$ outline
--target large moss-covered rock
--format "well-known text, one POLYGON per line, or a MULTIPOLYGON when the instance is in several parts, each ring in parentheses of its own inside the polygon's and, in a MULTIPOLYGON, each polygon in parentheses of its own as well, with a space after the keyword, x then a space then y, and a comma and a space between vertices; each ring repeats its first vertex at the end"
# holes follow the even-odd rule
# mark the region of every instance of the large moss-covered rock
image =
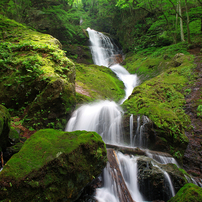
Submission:
POLYGON ((28 139, 24 144, 21 150, 10 159, 4 167, 0 174, 0 200, 7 199, 13 202, 18 201, 26 202, 29 201, 63 201, 74 201, 80 194, 84 186, 91 182, 95 177, 99 175, 106 164, 107 159, 106 154, 106 147, 100 136, 94 132, 79 131, 73 132, 67 132, 57 131, 53 129, 44 129, 37 132, 28 139))
POLYGON ((0 105, 0 152, 6 148, 8 141, 9 134, 10 130, 10 115, 7 109, 7 108, 2 105, 0 105))
POLYGON ((173 198, 170 199, 169 202, 201 202, 202 200, 202 188, 197 186, 197 185, 191 183, 187 183, 189 184, 184 185, 173 198))
MULTIPOLYGON (((132 114, 137 117, 139 115, 144 115, 148 117, 153 123, 152 127, 152 131, 154 131, 156 140, 157 141, 150 145, 150 149, 155 150, 159 150, 168 151, 177 158, 182 159, 185 150, 188 143, 188 139, 185 134, 185 130, 188 130, 190 123, 190 118, 185 113, 183 107, 185 104, 185 96, 187 92, 185 88, 189 81, 190 80, 194 79, 194 75, 190 73, 194 67, 193 61, 193 57, 182 54, 173 58, 173 59, 169 64, 167 70, 159 75, 151 79, 146 81, 134 89, 132 95, 124 102, 122 106, 126 112, 125 117, 126 120, 129 120, 129 116, 132 114), (180 65, 177 67, 173 66, 172 61, 179 61, 180 65)), ((124 122, 127 124, 127 121, 124 122)))
POLYGON ((115 74, 110 68, 107 68, 103 66, 91 65, 87 65, 75 63, 76 67, 76 90, 80 95, 78 95, 78 102, 81 102, 87 100, 85 97, 81 97, 81 96, 82 91, 87 93, 86 94, 91 98, 91 102, 92 100, 105 99, 114 100, 118 102, 119 101, 123 98, 125 94, 123 82, 118 79, 115 74), (83 90, 79 91, 79 88, 83 90))
POLYGON ((10 109, 11 115, 24 118, 24 125, 29 125, 36 129, 47 127, 54 127, 63 129, 66 123, 66 119, 70 114, 72 109, 75 105, 75 88, 74 84, 75 76, 75 70, 74 63, 66 57, 64 51, 62 51, 60 42, 56 39, 49 35, 40 33, 29 29, 21 24, 0 15, 0 42, 0 90, 1 92, 0 97, 1 103, 10 109))

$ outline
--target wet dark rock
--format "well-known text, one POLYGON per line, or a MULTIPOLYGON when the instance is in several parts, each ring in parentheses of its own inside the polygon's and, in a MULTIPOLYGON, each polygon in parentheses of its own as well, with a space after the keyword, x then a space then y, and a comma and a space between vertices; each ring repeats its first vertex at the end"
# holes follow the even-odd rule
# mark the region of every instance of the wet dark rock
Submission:
MULTIPOLYGON (((137 143, 137 137, 140 132, 140 127, 144 125, 141 132, 142 132, 142 144, 144 144, 140 147, 147 148, 151 148, 153 144, 154 145, 156 141, 156 137, 155 132, 153 129, 153 125, 152 121, 148 119, 146 123, 144 123, 144 120, 145 116, 133 116, 133 139, 134 145, 132 146, 141 146, 135 143, 137 143), (138 122, 138 117, 140 117, 140 119, 139 123, 138 122), (139 124, 139 130, 138 129, 138 124, 139 124)), ((124 131, 124 141, 129 144, 130 142, 130 116, 126 115, 124 115, 123 123, 124 131)))
MULTIPOLYGON (((169 164, 163 165, 153 161, 153 160, 147 157, 140 157, 138 160, 138 176, 139 188, 146 201, 161 200, 166 201, 172 197, 167 181, 164 176, 164 174, 162 170, 166 171, 169 175, 172 182, 174 188, 176 193, 182 186, 187 183, 187 181, 184 175, 184 171, 177 168, 177 166, 173 164, 169 164)), ((187 173, 187 177, 189 177, 187 173)))
POLYGON ((7 147, 9 135, 10 129, 10 115, 7 109, 7 108, 2 105, 0 105, 0 152, 3 151, 5 151, 6 147, 7 147))

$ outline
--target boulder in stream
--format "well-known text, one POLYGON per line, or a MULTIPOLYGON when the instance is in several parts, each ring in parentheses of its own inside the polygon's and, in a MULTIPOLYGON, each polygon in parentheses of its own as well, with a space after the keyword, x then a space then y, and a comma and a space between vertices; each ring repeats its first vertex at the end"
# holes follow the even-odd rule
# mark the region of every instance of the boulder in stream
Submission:
POLYGON ((20 202, 35 201, 39 202, 42 201, 75 201, 81 193, 83 188, 96 177, 101 173, 107 162, 106 147, 101 137, 96 133, 83 131, 67 132, 59 131, 52 129, 44 129, 37 132, 28 139, 24 144, 21 150, 10 159, 6 164, 0 174, 0 200, 22 201, 20 202))
POLYGON ((174 194, 175 193, 189 181, 186 179, 190 179, 190 177, 183 169, 179 169, 175 164, 160 164, 153 160, 147 157, 143 157, 138 158, 137 163, 138 161, 138 176, 139 188, 141 193, 144 197, 146 201, 161 200, 165 201, 169 200, 172 196, 171 186, 174 190, 174 194), (170 178, 170 184, 169 185, 169 181, 168 177, 170 178))

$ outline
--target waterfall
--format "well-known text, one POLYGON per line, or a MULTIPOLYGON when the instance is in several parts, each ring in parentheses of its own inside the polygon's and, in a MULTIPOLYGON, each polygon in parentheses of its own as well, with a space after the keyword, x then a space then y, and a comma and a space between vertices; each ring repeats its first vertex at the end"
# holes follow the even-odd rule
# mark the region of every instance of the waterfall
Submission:
POLYGON ((154 164, 152 165, 156 167, 164 174, 164 177, 167 182, 169 186, 169 189, 171 193, 169 194, 171 194, 170 198, 175 196, 175 191, 171 180, 169 175, 165 170, 161 169, 158 165, 154 164))
POLYGON ((109 62, 111 57, 116 54, 120 54, 119 48, 114 44, 112 42, 110 38, 101 33, 89 28, 87 28, 90 40, 90 47, 94 63, 97 65, 102 66, 108 67, 109 66, 109 62))
MULTIPOLYGON (((117 59, 120 56, 121 52, 111 39, 103 34, 89 28, 87 29, 90 39, 90 47, 94 63, 100 66, 105 66, 102 68, 110 68, 124 84, 125 88, 125 96, 118 104, 112 101, 101 101, 84 105, 74 111, 72 116, 66 126, 66 131, 84 130, 97 132, 103 139, 107 143, 118 145, 123 145, 122 116, 123 112, 119 104, 122 104, 131 94, 135 86, 139 85, 137 75, 132 75, 123 67, 119 63, 117 59)), ((96 189, 96 193, 95 198, 100 202, 114 202, 133 201, 140 202, 144 201, 143 197, 139 191, 137 172, 137 161, 139 157, 124 155, 119 152, 110 158, 116 158, 116 167, 114 167, 108 162, 103 172, 103 181, 104 183, 102 188, 96 189), (127 196, 121 193, 122 188, 124 183, 124 188, 130 196, 127 199, 127 196)), ((137 117, 137 128, 134 138, 133 135, 133 114, 130 117, 130 146, 136 145, 142 147, 147 147, 147 141, 144 133, 146 124, 150 121, 147 116, 137 117)), ((168 184, 172 184, 168 174, 164 171, 162 171, 168 180, 168 184)), ((173 187, 170 185, 172 196, 174 195, 173 187)))
POLYGON ((171 163, 177 165, 178 169, 180 167, 176 160, 172 157, 165 156, 158 154, 154 154, 150 153, 147 149, 146 153, 148 157, 153 159, 162 164, 166 164, 171 163))
POLYGON ((107 101, 101 101, 96 103, 85 105, 82 106, 75 111, 72 116, 67 125, 65 130, 68 131, 83 130, 90 131, 94 131, 101 135, 105 143, 118 144, 119 144, 123 143, 122 122, 122 113, 123 113, 121 109, 115 102, 109 101, 105 100, 107 101))
POLYGON ((121 52, 117 46, 110 40, 110 38, 101 33, 96 31, 89 28, 87 28, 87 30, 89 34, 91 44, 90 47, 93 58, 94 63, 97 65, 101 66, 110 67, 110 68, 124 84, 125 88, 125 96, 120 102, 121 105, 131 94, 135 86, 137 86, 138 82, 137 75, 130 74, 125 68, 118 64, 116 59, 113 59, 113 56, 120 56, 121 52), (113 60, 114 64, 110 66, 110 64, 111 64, 110 60, 113 60))
POLYGON ((133 132, 133 114, 131 114, 130 119, 130 146, 132 146, 133 132))
POLYGON ((110 173, 113 172, 108 162, 107 165, 104 169, 103 173, 104 183, 103 187, 96 190, 96 196, 95 198, 100 202, 121 202, 118 196, 119 188, 115 182, 111 177, 110 173))
POLYGON ((134 140, 134 145, 139 147, 142 148, 146 148, 147 146, 147 141, 148 143, 146 135, 144 134, 145 130, 145 127, 148 122, 149 122, 149 118, 146 116, 142 116, 140 119, 140 116, 138 116, 137 121, 137 127, 136 134, 134 140), (142 125, 140 122, 142 119, 142 125))
POLYGON ((134 201, 138 202, 142 202, 143 200, 143 198, 139 191, 138 185, 137 174, 137 161, 138 157, 134 157, 134 156, 131 157, 127 155, 124 155, 120 152, 118 152, 118 157, 120 164, 120 169, 124 178, 125 182, 126 183, 130 193, 134 201))

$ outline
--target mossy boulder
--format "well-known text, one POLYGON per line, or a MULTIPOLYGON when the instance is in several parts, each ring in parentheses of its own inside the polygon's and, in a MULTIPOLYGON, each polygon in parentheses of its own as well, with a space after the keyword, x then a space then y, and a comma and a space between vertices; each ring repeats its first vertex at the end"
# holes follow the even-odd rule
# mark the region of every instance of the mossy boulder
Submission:
POLYGON ((142 157, 137 159, 138 169, 138 178, 139 188, 146 201, 151 201, 160 200, 165 201, 169 200, 172 196, 172 194, 168 180, 165 175, 165 171, 166 171, 170 178, 172 184, 175 191, 175 193, 188 182, 187 179, 191 180, 190 179, 190 176, 183 169, 179 169, 175 164, 161 164, 147 157, 142 157))
POLYGON ((20 142, 20 136, 17 130, 13 127, 11 127, 10 130, 9 135, 9 139, 12 143, 16 143, 20 142))
POLYGON ((157 144, 150 145, 150 149, 155 150, 168 151, 175 157, 182 159, 185 150, 188 143, 188 139, 185 134, 185 130, 188 130, 190 125, 190 118, 185 112, 183 108, 185 104, 186 86, 190 81, 194 79, 194 75, 192 74, 192 70, 195 66, 193 63, 193 57, 189 56, 190 55, 179 54, 177 58, 173 58, 173 59, 170 63, 170 67, 165 71, 159 75, 151 79, 146 81, 134 89, 132 95, 121 105, 126 112, 125 116, 129 121, 129 117, 132 113, 134 116, 143 115, 147 116, 153 123, 152 130, 155 134, 157 144), (181 65, 177 67, 172 67, 172 61, 177 60, 181 62, 181 65))
POLYGON ((202 200, 202 188, 197 186, 197 185, 190 183, 189 183, 185 185, 176 193, 178 194, 174 195, 176 196, 172 198, 167 202, 194 202, 192 201, 197 202, 201 202, 202 200))
POLYGON ((17 116, 24 120, 24 125, 38 129, 46 127, 65 128, 66 120, 70 114, 75 105, 75 86, 74 82, 75 78, 75 67, 73 62, 66 57, 64 51, 60 49, 62 44, 56 39, 49 35, 40 33, 27 28, 27 27, 5 17, 0 15, 0 67, 0 100, 9 110, 12 116, 17 116))
POLYGON ((8 141, 9 134, 10 130, 10 115, 7 109, 7 108, 2 105, 0 105, 0 152, 6 149, 8 141))
POLYGON ((101 137, 96 133, 83 131, 67 132, 59 131, 52 129, 42 129, 31 136, 24 144, 21 150, 10 159, 6 164, 0 174, 0 200, 7 199, 7 200, 24 202, 31 201, 72 201, 76 200, 85 186, 101 173, 107 162, 106 151, 106 147, 101 137))
POLYGON ((78 97, 78 102, 81 102, 90 101, 89 99, 90 97, 92 102, 92 100, 105 99, 114 100, 118 102, 119 101, 124 97, 125 93, 124 88, 124 84, 118 79, 113 71, 109 68, 103 66, 93 65, 87 65, 75 63, 76 67, 76 91, 78 87, 82 88, 84 91, 88 93, 88 99, 83 96, 82 97, 78 90, 78 92, 80 95, 76 96, 78 97))

